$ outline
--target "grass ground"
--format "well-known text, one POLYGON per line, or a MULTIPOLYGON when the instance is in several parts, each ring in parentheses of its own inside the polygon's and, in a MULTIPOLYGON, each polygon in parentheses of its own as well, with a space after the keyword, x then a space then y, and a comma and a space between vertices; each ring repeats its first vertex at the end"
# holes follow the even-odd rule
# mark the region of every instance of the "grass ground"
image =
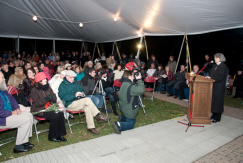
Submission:
POLYGON ((242 100, 242 98, 232 98, 232 96, 230 95, 225 95, 224 101, 224 105, 236 108, 243 109, 242 100))
MULTIPOLYGON (((100 135, 95 135, 87 133, 87 129, 86 124, 81 124, 72 126, 73 133, 71 134, 68 126, 66 126, 67 134, 65 137, 68 141, 66 142, 57 143, 48 141, 48 132, 39 134, 39 142, 37 141, 36 136, 33 129, 33 137, 29 139, 31 143, 35 144, 35 147, 31 151, 24 153, 14 154, 13 151, 14 146, 14 142, 8 144, 1 147, 0 152, 3 154, 0 157, 0 162, 30 154, 55 148, 88 140, 106 135, 110 134, 114 134, 114 131, 111 125, 110 126, 106 123, 97 124, 96 119, 95 122, 96 128, 100 133, 100 135)), ((134 128, 142 126, 165 120, 170 119, 172 114, 173 115, 186 114, 188 110, 187 107, 185 107, 175 104, 164 101, 159 101, 161 100, 154 99, 153 103, 149 100, 143 100, 144 103, 147 116, 145 117, 141 108, 134 128)), ((12 137, 16 133, 16 129, 11 130, 0 133, 0 141, 7 138, 12 137)), ((37 125, 38 130, 47 129, 49 126, 49 122, 44 123, 46 124, 41 124, 37 125)), ((119 118, 111 113, 111 122, 116 120, 119 118)), ((78 121, 78 115, 74 115, 75 119, 71 120, 71 123, 78 121)), ((108 106, 110 108, 109 103, 108 106)))

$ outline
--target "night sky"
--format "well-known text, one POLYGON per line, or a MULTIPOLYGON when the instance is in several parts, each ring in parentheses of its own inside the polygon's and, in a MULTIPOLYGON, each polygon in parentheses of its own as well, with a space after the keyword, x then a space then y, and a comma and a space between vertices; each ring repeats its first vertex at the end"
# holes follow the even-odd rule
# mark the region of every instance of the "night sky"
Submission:
MULTIPOLYGON (((226 57, 226 63, 230 70, 231 75, 235 74, 235 68, 236 62, 242 60, 243 50, 243 27, 238 29, 228 30, 223 31, 197 35, 189 35, 188 38, 189 47, 192 65, 197 64, 202 67, 204 60, 204 55, 208 53, 213 60, 214 53, 223 53, 226 57)), ((151 54, 155 54, 159 62, 165 66, 167 64, 169 56, 173 55, 177 61, 182 42, 184 36, 146 36, 146 41, 148 49, 149 57, 151 54)), ((43 52, 47 54, 52 51, 52 40, 42 40, 24 39, 20 39, 20 52, 24 51, 28 54, 33 54, 35 47, 39 55, 43 52)), ((129 40, 118 42, 119 50, 121 54, 124 53, 128 55, 132 53, 136 55, 137 51, 137 44, 139 43, 139 39, 132 39, 134 40, 129 40)), ((60 53, 67 50, 72 51, 72 50, 80 52, 82 42, 72 41, 56 41, 56 51, 60 53)), ((6 38, 0 38, 0 52, 2 53, 6 50, 12 50, 14 46, 14 39, 6 38)), ((100 51, 105 53, 107 57, 112 51, 112 47, 113 43, 106 43, 102 44, 98 44, 100 51)), ((186 44, 184 44, 182 53, 181 58, 179 63, 181 64, 185 63, 186 53, 186 44)), ((143 61, 146 61, 146 52, 144 46, 141 50, 141 55, 140 59, 143 61)), ((94 47, 94 43, 88 43, 88 50, 92 55, 94 47)), ((95 59, 98 55, 96 48, 95 59)), ((118 58, 117 53, 114 53, 117 60, 118 58)))

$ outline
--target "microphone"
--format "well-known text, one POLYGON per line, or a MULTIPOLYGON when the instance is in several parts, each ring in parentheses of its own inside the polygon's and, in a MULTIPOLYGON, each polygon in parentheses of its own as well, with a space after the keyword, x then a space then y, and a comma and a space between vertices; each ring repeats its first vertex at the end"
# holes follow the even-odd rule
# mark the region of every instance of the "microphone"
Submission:
POLYGON ((209 64, 215 63, 214 62, 212 59, 211 61, 203 65, 206 66, 209 64))

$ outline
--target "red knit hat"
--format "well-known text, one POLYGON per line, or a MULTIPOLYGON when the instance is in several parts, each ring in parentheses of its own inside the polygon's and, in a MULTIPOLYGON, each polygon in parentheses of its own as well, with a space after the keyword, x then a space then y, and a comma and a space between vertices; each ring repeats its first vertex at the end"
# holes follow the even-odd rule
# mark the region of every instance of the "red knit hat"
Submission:
POLYGON ((35 77, 35 82, 37 83, 47 78, 44 72, 40 72, 36 74, 35 77))

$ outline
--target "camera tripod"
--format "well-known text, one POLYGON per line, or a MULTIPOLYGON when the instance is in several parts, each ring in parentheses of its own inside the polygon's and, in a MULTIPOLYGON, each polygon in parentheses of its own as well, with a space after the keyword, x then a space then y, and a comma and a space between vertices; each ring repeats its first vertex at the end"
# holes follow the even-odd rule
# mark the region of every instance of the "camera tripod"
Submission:
MULTIPOLYGON (((99 83, 99 92, 101 92, 104 102, 106 114, 108 117, 107 105, 106 104, 105 93, 103 89, 102 80, 101 82, 100 76, 97 81, 91 96, 91 100, 92 98, 92 97, 97 86, 99 83)), ((109 126, 110 124, 109 119, 108 121, 109 126)))

